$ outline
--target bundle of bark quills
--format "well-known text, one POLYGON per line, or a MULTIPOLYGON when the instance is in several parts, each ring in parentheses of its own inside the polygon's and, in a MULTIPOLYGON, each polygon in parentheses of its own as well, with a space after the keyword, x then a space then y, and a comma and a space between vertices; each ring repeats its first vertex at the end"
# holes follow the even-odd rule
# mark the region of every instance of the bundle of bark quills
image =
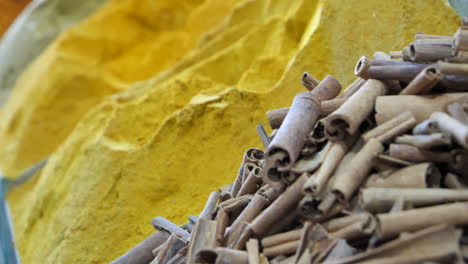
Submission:
POLYGON ((463 231, 468 221, 468 26, 463 25, 453 37, 417 33, 413 43, 401 51, 386 53, 376 52, 373 59, 363 57, 358 61, 355 71, 358 78, 340 94, 341 85, 334 77, 328 76, 321 81, 306 73, 301 81, 309 91, 300 93, 294 98, 291 107, 272 110, 266 114, 274 132, 269 136, 260 135, 266 150, 250 149, 246 151, 238 174, 233 184, 211 194, 205 208, 199 217, 191 217, 189 224, 181 228, 160 217, 153 219, 153 224, 159 231, 113 263, 336 263, 463 263, 468 257, 468 235, 463 231))

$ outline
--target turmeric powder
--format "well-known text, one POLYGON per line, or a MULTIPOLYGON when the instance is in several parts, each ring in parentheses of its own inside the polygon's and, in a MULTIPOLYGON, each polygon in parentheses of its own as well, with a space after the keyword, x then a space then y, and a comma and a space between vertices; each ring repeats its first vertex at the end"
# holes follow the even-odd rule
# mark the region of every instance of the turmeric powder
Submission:
POLYGON ((255 134, 255 124, 264 118, 265 110, 287 106, 295 93, 302 91, 300 77, 305 70, 322 79, 328 73, 343 77, 342 84, 352 83, 351 71, 357 59, 348 54, 365 54, 378 49, 386 51, 400 49, 403 44, 409 42, 416 30, 427 29, 427 33, 442 34, 455 31, 459 24, 458 16, 442 1, 380 2, 370 0, 360 1, 358 5, 348 5, 345 0, 317 1, 296 0, 192 1, 158 1, 114 0, 88 20, 64 34, 23 74, 0 119, 0 143, 3 147, 0 166, 12 174, 55 151, 39 177, 12 192, 9 197, 20 254, 24 263, 105 263, 115 258, 153 232, 146 221, 157 215, 162 215, 181 225, 189 214, 198 214, 211 191, 232 181, 244 149, 261 145, 255 134), (388 27, 397 21, 400 27, 388 27), (425 17, 419 16, 423 8, 425 17))

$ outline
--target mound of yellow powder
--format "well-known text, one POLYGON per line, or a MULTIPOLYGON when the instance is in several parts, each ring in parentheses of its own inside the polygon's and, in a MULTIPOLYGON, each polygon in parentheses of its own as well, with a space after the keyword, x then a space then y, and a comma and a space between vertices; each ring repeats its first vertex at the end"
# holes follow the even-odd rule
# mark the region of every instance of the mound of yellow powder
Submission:
POLYGON ((391 51, 401 49, 417 31, 433 34, 452 34, 459 25, 459 17, 442 1, 382 1, 364 0, 351 4, 345 0, 314 1, 306 0, 182 1, 114 0, 86 22, 64 34, 23 74, 0 119, 0 144, 3 148, 0 166, 12 174, 55 151, 39 177, 12 192, 9 197, 20 254, 24 263, 107 263, 121 254, 155 231, 148 222, 155 216, 162 215, 181 225, 189 214, 198 214, 210 192, 232 181, 245 148, 261 145, 254 127, 267 110, 289 105, 295 93, 304 90, 298 81, 305 70, 320 78, 332 73, 345 85, 352 81, 351 70, 359 57, 375 50, 391 51))

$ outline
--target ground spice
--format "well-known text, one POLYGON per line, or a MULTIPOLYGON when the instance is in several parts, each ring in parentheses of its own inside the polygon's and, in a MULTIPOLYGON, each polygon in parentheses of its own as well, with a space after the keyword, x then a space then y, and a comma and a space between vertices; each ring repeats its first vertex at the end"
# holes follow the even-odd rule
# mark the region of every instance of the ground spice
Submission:
POLYGON ((111 261, 154 232, 145 220, 161 214, 177 224, 185 223, 187 215, 199 213, 209 192, 232 181, 238 170, 238 162, 246 148, 261 145, 255 134, 255 124, 263 118, 266 110, 288 106, 293 95, 304 89, 297 78, 306 70, 321 80, 329 73, 341 77, 339 81, 346 85, 353 81, 352 69, 358 58, 348 54, 367 55, 377 49, 397 50, 410 41, 416 31, 438 34, 455 31, 459 24, 458 16, 441 0, 427 5, 424 0, 404 3, 397 1, 361 1, 359 6, 346 5, 344 0, 323 1, 239 1, 234 9, 233 2, 211 0, 203 3, 190 1, 169 1, 166 6, 158 6, 154 1, 114 0, 89 20, 64 34, 24 73, 0 119, 0 144, 3 148, 0 165, 10 172, 15 172, 56 150, 40 177, 12 192, 9 198, 21 257, 24 263, 103 263, 111 261), (194 42, 200 34, 218 23, 217 28, 202 37, 197 46, 194 42), (387 27, 397 20, 401 27, 387 27), (129 85, 154 76, 150 80, 129 85))

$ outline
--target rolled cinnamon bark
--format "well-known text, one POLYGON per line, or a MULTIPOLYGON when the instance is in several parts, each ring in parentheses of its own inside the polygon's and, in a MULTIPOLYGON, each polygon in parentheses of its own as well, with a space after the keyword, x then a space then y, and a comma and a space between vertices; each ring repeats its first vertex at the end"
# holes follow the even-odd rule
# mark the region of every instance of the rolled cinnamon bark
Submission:
POLYGON ((335 98, 339 99, 344 98, 348 98, 350 97, 362 87, 366 81, 367 80, 358 77, 356 80, 343 90, 344 91, 335 98))
POLYGON ((398 94, 402 95, 406 95, 423 94, 428 92, 442 79, 442 75, 439 70, 435 67, 430 65, 422 70, 403 90, 398 94))
POLYGON ((291 210, 283 217, 277 220, 273 226, 265 233, 265 236, 270 236, 289 229, 292 227, 292 224, 297 223, 299 213, 296 207, 291 210))
POLYGON ((334 232, 330 233, 330 238, 338 238, 342 239, 351 240, 364 237, 369 236, 375 231, 376 225, 375 219, 370 214, 366 214, 367 218, 362 218, 334 232))
POLYGON ((468 74, 468 64, 454 63, 452 63, 444 62, 441 61, 437 63, 436 66, 439 70, 441 74, 447 75, 454 74, 464 74, 464 75, 468 74))
POLYGON ((375 99, 379 96, 386 94, 386 87, 384 83, 378 80, 370 79, 352 96, 338 109, 326 118, 325 129, 327 137, 333 141, 341 140, 346 134, 351 135, 355 133, 359 127, 359 126, 368 116, 374 108, 375 99))
POLYGON ((413 146, 418 148, 425 149, 430 149, 435 147, 450 146, 451 144, 451 140, 450 136, 446 133, 432 133, 434 134, 420 135, 404 135, 396 138, 394 143, 401 144, 405 144, 413 146))
POLYGON ((366 210, 372 212, 387 212, 399 198, 404 198, 405 203, 409 203, 415 206, 424 206, 459 201, 468 201, 468 190, 455 190, 451 189, 429 188, 424 189, 416 188, 369 188, 365 189, 362 189, 360 195, 360 202, 362 207, 366 210))
POLYGON ((224 246, 225 242, 225 238, 224 235, 227 227, 230 222, 229 216, 227 212, 222 209, 219 209, 216 217, 216 221, 215 240, 214 247, 223 246, 224 246))
POLYGON ((199 250, 196 256, 196 263, 211 263, 228 264, 232 263, 245 264, 249 264, 248 253, 245 251, 237 250, 219 247, 212 249, 203 249, 199 250))
MULTIPOLYGON (((280 108, 271 110, 266 113, 269 124, 272 129, 277 129, 280 127, 290 108, 291 107, 286 107, 284 108, 280 108)), ((328 115, 340 107, 347 99, 348 98, 335 98, 337 99, 326 100, 321 102, 321 116, 326 116, 328 115)))
POLYGON ((160 231, 153 234, 131 249, 123 255, 110 263, 113 264, 125 264, 129 263, 142 264, 146 264, 150 262, 154 259, 154 254, 153 256, 152 250, 163 244, 169 237, 171 235, 165 231, 160 231))
POLYGON ((452 46, 451 42, 447 43, 447 42, 437 42, 433 43, 429 42, 420 43, 422 42, 416 43, 415 42, 410 44, 410 57, 412 61, 421 62, 436 61, 442 59, 448 58, 453 56, 452 53, 452 46))
POLYGON ((191 238, 188 245, 187 260, 186 264, 191 264, 196 263, 196 255, 201 249, 208 248, 213 248, 216 244, 216 231, 217 225, 216 221, 208 220, 204 218, 200 218, 197 222, 194 229, 193 233, 191 234, 191 238))
POLYGON ((228 247, 232 248, 234 243, 239 237, 242 231, 242 223, 246 222, 250 222, 259 215, 262 210, 274 200, 276 199, 279 193, 270 188, 270 189, 261 194, 258 192, 255 194, 251 201, 247 206, 232 224, 227 235, 227 243, 228 247))
POLYGON ((274 183, 278 177, 279 172, 288 170, 294 165, 305 142, 309 134, 317 121, 321 111, 321 101, 334 98, 341 90, 341 86, 337 80, 331 76, 327 76, 312 92, 307 92, 301 93, 296 96, 290 109, 283 123, 279 129, 277 134, 273 139, 267 150, 267 165, 264 170, 264 181, 268 183, 274 183))
POLYGON ((410 166, 395 171, 388 176, 383 177, 378 174, 374 174, 369 177, 365 185, 366 188, 373 188, 371 187, 380 188, 421 188, 436 187, 440 186, 441 174, 439 170, 433 164, 429 163, 422 163, 410 166))
POLYGON ((437 122, 433 120, 426 120, 415 126, 415 127, 412 132, 412 133, 416 135, 423 134, 431 134, 441 132, 441 131, 437 122))
POLYGON ((201 213, 200 212, 199 218, 202 218, 210 220, 212 219, 214 211, 215 211, 217 203, 218 203, 220 193, 215 191, 211 193, 204 208, 201 213))
POLYGON ((248 263, 251 264, 260 264, 260 257, 259 248, 259 244, 257 239, 252 238, 247 242, 246 246, 248 254, 248 263))
POLYGON ((457 263, 457 261, 462 259, 459 243, 461 232, 450 226, 439 225, 427 228, 386 243, 380 246, 352 256, 347 258, 327 262, 327 264, 349 264, 353 263, 374 264, 383 264, 403 263, 408 264, 431 263, 457 263))
POLYGON ((392 80, 406 81, 410 81, 416 77, 427 65, 421 64, 394 64, 396 65, 376 66, 370 66, 367 72, 368 79, 392 80))
POLYGON ((369 69, 372 65, 372 61, 365 56, 362 56, 358 61, 355 67, 355 68, 354 72, 356 76, 360 77, 366 80, 369 79, 368 72, 369 69))
POLYGON ((173 234, 172 234, 164 244, 164 245, 159 252, 153 262, 154 263, 166 263, 174 257, 186 244, 186 242, 182 240, 177 236, 173 234))
POLYGON ((373 167, 379 171, 381 172, 388 171, 392 170, 391 171, 399 169, 403 167, 412 165, 415 163, 413 162, 407 161, 393 157, 390 156, 385 154, 380 154, 374 159, 373 163, 373 167))
POLYGON ((299 243, 299 239, 293 241, 291 241, 277 245, 271 247, 267 247, 263 249, 263 254, 267 257, 272 257, 280 255, 287 255, 295 252, 299 243))
POLYGON ((386 59, 386 60, 379 59, 375 59, 373 60, 372 61, 372 66, 397 66, 395 65, 402 66, 417 66, 422 69, 426 66, 428 65, 426 63, 426 65, 422 63, 412 62, 401 61, 393 60, 386 59))
POLYGON ((310 91, 312 91, 320 82, 319 80, 310 74, 306 72, 302 75, 301 82, 302 83, 304 87, 310 91))
POLYGON ((390 54, 390 59, 394 60, 398 59, 402 59, 403 57, 403 52, 401 51, 391 51, 390 54))
POLYGON ((242 178, 244 174, 244 168, 246 163, 253 163, 259 166, 259 162, 263 159, 264 159, 264 154, 262 150, 254 148, 249 148, 251 149, 246 150, 237 176, 235 181, 234 182, 231 192, 233 197, 236 197, 238 192, 239 191, 242 184, 242 178))
POLYGON ((383 143, 395 137, 404 133, 412 128, 416 124, 416 120, 411 112, 404 112, 399 115, 385 122, 371 130, 367 132, 362 136, 365 141, 367 141, 371 138, 374 138, 378 140, 383 143))
POLYGON ((323 223, 322 224, 323 228, 324 228, 329 232, 335 232, 339 230, 356 222, 364 222, 370 217, 372 217, 367 213, 355 213, 357 214, 352 214, 347 216, 336 218, 323 223))
POLYGON ((175 224, 166 219, 166 218, 159 216, 160 217, 153 218, 151 223, 157 230, 169 232, 170 234, 174 234, 185 241, 187 241, 190 235, 188 232, 175 224))
POLYGON ((383 146, 378 140, 374 139, 370 139, 364 146, 356 155, 348 165, 343 173, 338 174, 333 185, 332 190, 338 194, 338 198, 343 201, 345 200, 349 200, 351 196, 364 181, 372 166, 372 161, 376 155, 383 151, 383 146))
POLYGON ((258 216, 256 217, 252 223, 252 231, 257 235, 262 235, 268 232, 268 231, 275 223, 277 221, 283 217, 288 214, 289 211, 297 205, 302 196, 301 190, 303 185, 307 180, 307 176, 303 174, 290 186, 268 207, 258 216))
POLYGON ((441 130, 445 132, 450 133, 457 143, 466 149, 468 146, 468 126, 466 126, 462 123, 445 113, 441 112, 435 112, 431 115, 430 119, 437 122, 441 130))
POLYGON ((333 99, 322 101, 321 104, 321 116, 327 116, 331 113, 333 112, 341 106, 347 99, 348 98, 335 98, 337 99, 333 99))
POLYGON ((420 162, 428 162, 426 161, 432 162, 449 163, 453 161, 453 156, 451 153, 443 152, 438 152, 421 149, 413 146, 401 144, 390 144, 389 152, 390 156, 401 159, 409 161, 420 162))
POLYGON ((261 183, 262 183, 261 173, 262 169, 260 167, 256 167, 255 169, 250 172, 245 181, 242 185, 237 195, 237 197, 239 197, 248 194, 252 194, 256 192, 259 188, 261 183))
POLYGON ((422 95, 424 96, 410 95, 384 96, 378 96, 375 105, 375 109, 376 113, 375 117, 378 125, 404 112, 409 111, 415 116, 417 122, 421 122, 429 118, 432 113, 437 111, 441 112, 445 111, 447 105, 452 102, 464 96, 468 96, 468 93, 446 93, 448 94, 432 95, 422 95))
POLYGON ((402 50, 402 56, 403 54, 402 60, 408 62, 412 61, 410 55, 410 48, 408 45, 406 48, 405 46, 402 50))
POLYGON ((223 210, 232 215, 230 216, 236 217, 239 215, 250 202, 253 196, 254 195, 243 195, 243 196, 235 198, 222 202, 218 204, 218 208, 223 210))
POLYGON ((289 231, 285 232, 266 237, 261 240, 261 243, 264 248, 271 247, 289 242, 299 240, 303 231, 302 228, 298 228, 300 229, 296 229, 289 231))
POLYGON ((468 224, 468 205, 467 201, 462 203, 454 203, 421 208, 409 210, 388 214, 381 214, 377 215, 378 224, 377 233, 381 239, 387 239, 395 236, 403 232, 411 232, 432 226, 441 224, 458 226, 468 224))
POLYGON ((326 154, 329 150, 332 142, 328 142, 324 148, 320 151, 314 155, 300 159, 297 162, 291 169, 291 172, 299 174, 301 174, 305 172, 312 172, 314 171, 321 165, 326 154))
POLYGON ((167 262, 167 264, 184 264, 186 262, 187 256, 186 258, 187 251, 187 247, 185 247, 180 250, 177 253, 174 257, 167 262))
POLYGON ((313 175, 308 179, 303 188, 303 193, 310 195, 317 195, 321 192, 331 176, 338 166, 342 159, 345 155, 350 147, 356 142, 357 136, 350 136, 341 141, 333 142, 328 151, 325 155, 325 157, 317 173, 313 175))

